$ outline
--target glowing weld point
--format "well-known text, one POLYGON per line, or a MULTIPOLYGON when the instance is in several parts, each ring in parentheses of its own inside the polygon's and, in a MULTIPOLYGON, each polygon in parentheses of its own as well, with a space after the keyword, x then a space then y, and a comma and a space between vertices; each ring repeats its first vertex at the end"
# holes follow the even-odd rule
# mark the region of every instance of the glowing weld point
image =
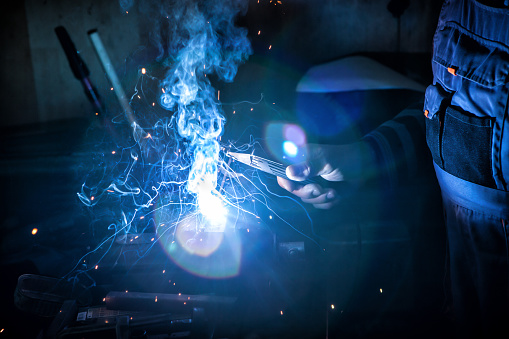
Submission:
POLYGON ((113 91, 113 87, 112 86, 110 90, 113 91))
POLYGON ((116 154, 116 151, 112 151, 112 154, 116 154))
POLYGON ((261 33, 261 31, 258 31, 258 35, 262 34, 261 33))
POLYGON ((181 293, 177 294, 180 296, 181 296, 181 293))
POLYGON ((90 200, 92 201, 96 198, 94 196, 91 196, 90 200))
POLYGON ((164 275, 165 271, 165 270, 163 270, 162 272, 164 275))
POLYGON ((213 228, 221 228, 225 226, 226 220, 226 215, 227 211, 223 204, 223 202, 218 196, 214 195, 210 192, 201 191, 197 198, 200 213, 208 220, 213 228))
POLYGON ((152 103, 152 106, 155 106, 155 103, 152 103))
POLYGON ((98 265, 95 265, 94 269, 95 267, 96 271, 98 269, 98 265))
POLYGON ((106 298, 103 298, 103 302, 105 302, 106 298))
POLYGON ((128 293, 128 290, 126 290, 125 293, 128 293))
POLYGON ((235 110, 234 109, 233 114, 235 114, 235 110))
POLYGON ((283 315, 283 311, 281 309, 280 314, 283 315))
POLYGON ((154 241, 155 239, 156 238, 151 238, 151 241, 154 241))
POLYGON ((140 220, 142 220, 146 217, 142 216, 141 215, 140 220))
POLYGON ((38 229, 37 228, 33 228, 31 232, 33 236, 34 235, 38 232, 38 229))
POLYGON ((156 295, 155 300, 156 303, 158 300, 156 295))
POLYGON ((334 309, 335 308, 334 304, 331 304, 331 309, 334 309))
POLYGON ((381 287, 379 291, 380 291, 381 294, 383 291, 381 287))
POLYGON ((128 11, 126 11, 126 14, 128 14, 128 11))
POLYGON ((97 116, 100 114, 97 112, 94 114, 97 116))
POLYGON ((255 110, 253 109, 255 108, 251 108, 251 111, 255 110))
POLYGON ((0 328, 0 333, 3 333, 4 332, 4 328, 2 328, 1 330, 0 328))
POLYGON ((271 50, 272 46, 271 44, 269 47, 269 50, 271 50))
POLYGON ((148 139, 146 138, 151 138, 151 134, 149 132, 145 138, 148 139))
POLYGON ((272 219, 273 218, 271 214, 269 217, 269 219, 272 219))
POLYGON ((144 68, 142 68, 141 71, 142 74, 146 74, 146 69, 144 68))

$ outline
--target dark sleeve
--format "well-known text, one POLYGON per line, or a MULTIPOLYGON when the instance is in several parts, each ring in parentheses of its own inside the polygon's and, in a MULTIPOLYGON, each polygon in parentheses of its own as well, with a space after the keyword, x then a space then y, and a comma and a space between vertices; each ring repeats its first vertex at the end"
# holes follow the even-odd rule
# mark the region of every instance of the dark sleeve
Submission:
POLYGON ((364 137, 363 140, 369 144, 375 156, 378 168, 379 178, 385 187, 392 189, 406 182, 413 177, 420 174, 424 168, 431 166, 431 156, 426 144, 425 129, 425 118, 422 108, 422 102, 411 106, 401 112, 394 118, 384 123, 364 137))

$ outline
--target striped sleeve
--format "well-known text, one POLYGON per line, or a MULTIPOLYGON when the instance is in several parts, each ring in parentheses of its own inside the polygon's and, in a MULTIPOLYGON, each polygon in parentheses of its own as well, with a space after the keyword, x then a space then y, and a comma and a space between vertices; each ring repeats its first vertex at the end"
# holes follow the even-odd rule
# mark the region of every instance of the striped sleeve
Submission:
POLYGON ((383 185, 388 188, 393 189, 406 182, 431 164, 431 155, 426 144, 425 131, 425 120, 422 109, 422 103, 411 106, 401 112, 391 120, 387 121, 371 132, 364 136, 363 140, 368 143, 374 152, 379 174, 379 179, 383 181, 383 185))

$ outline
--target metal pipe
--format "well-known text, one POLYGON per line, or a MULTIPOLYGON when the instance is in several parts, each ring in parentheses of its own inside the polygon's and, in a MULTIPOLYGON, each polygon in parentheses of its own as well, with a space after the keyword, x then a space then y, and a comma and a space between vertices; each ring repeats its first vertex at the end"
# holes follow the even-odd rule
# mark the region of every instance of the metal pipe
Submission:
POLYGON ((100 61, 103 68, 106 74, 112 85, 113 89, 128 120, 130 124, 134 129, 137 124, 135 120, 134 115, 124 91, 118 78, 111 61, 99 35, 98 31, 95 29, 88 32, 89 37, 92 43, 100 61))

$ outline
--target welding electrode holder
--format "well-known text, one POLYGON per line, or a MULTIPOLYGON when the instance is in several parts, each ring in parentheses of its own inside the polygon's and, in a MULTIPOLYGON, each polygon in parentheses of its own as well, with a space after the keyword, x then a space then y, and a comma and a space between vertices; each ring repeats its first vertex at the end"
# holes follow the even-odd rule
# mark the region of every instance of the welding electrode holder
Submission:
POLYGON ((93 105, 96 113, 104 114, 104 109, 99 96, 96 90, 88 78, 90 73, 86 65, 79 55, 77 50, 66 29, 62 26, 55 27, 55 32, 65 53, 72 71, 75 78, 81 81, 87 97, 93 105))

